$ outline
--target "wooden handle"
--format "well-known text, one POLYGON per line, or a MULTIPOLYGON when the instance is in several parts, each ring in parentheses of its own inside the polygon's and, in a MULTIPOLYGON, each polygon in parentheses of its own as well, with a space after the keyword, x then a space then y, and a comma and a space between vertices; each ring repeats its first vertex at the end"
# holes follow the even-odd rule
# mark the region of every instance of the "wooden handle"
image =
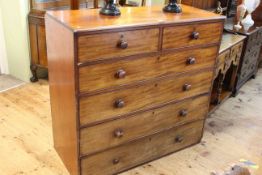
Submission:
POLYGON ((119 99, 115 101, 115 107, 117 108, 121 108, 125 106, 125 102, 123 100, 119 99))
POLYGON ((117 45, 119 47, 117 48, 126 49, 128 46, 128 42, 123 40, 120 40, 117 45))
POLYGON ((180 111, 180 116, 182 117, 186 117, 188 114, 188 110, 184 109, 180 111))
POLYGON ((196 40, 199 39, 200 34, 198 33, 200 32, 193 32, 192 34, 192 38, 196 40))
POLYGON ((188 57, 187 64, 192 65, 196 63, 196 59, 194 57, 190 57, 189 59, 188 57))
POLYGON ((189 91, 191 89, 192 85, 188 84, 185 84, 183 87, 184 92, 185 91, 189 91))
POLYGON ((126 75, 126 71, 122 70, 124 69, 120 69, 116 72, 115 76, 116 78, 121 79, 121 78, 125 78, 126 75))
POLYGON ((112 161, 114 165, 118 164, 120 161, 120 159, 118 158, 114 158, 116 159, 112 159, 114 160, 112 161))
POLYGON ((116 129, 114 132, 114 136, 117 138, 121 138, 124 134, 124 131, 123 130, 119 128, 120 129, 116 129))
POLYGON ((179 135, 177 137, 176 135, 175 141, 176 143, 180 143, 183 142, 184 138, 183 136, 179 135))

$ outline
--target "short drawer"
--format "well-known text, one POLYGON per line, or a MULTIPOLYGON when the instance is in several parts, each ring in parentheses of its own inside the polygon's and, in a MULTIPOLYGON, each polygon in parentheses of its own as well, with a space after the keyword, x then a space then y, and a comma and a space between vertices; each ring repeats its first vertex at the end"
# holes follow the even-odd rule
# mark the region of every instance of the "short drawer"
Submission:
POLYGON ((164 50, 167 49, 181 48, 186 47, 199 45, 215 43, 219 43, 220 41, 222 30, 222 23, 212 23, 210 24, 197 24, 184 26, 180 26, 168 27, 164 28, 163 41, 163 46, 162 46, 164 50))
POLYGON ((82 63, 88 61, 100 60, 118 57, 122 57, 127 56, 139 54, 158 51, 159 39, 159 28, 153 28, 155 29, 150 29, 130 31, 110 33, 104 33, 82 36, 78 37, 78 62, 82 63))
POLYGON ((209 97, 210 96, 206 95, 204 96, 192 98, 182 102, 168 105, 167 106, 134 115, 109 122, 104 123, 83 129, 80 132, 80 151, 81 155, 86 155, 109 148, 125 143, 125 142, 133 140, 156 133, 181 124, 205 118, 208 111, 209 97))
POLYGON ((152 108, 165 103, 177 100, 179 100, 195 96, 201 94, 206 93, 210 91, 212 75, 213 75, 213 69, 208 69, 199 73, 193 72, 189 74, 183 74, 177 77, 171 76, 148 82, 135 86, 120 90, 116 90, 112 92, 102 93, 86 97, 82 97, 80 100, 80 124, 83 125, 114 118, 127 114, 152 108))
POLYGON ((189 124, 176 128, 174 128, 145 138, 123 145, 113 149, 90 156, 86 157, 81 160, 81 171, 82 175, 110 175, 115 174, 134 167, 141 164, 145 163, 169 154, 184 148, 190 146, 199 142, 202 136, 203 121, 199 121, 194 123, 189 124))
POLYGON ((213 67, 215 63, 218 48, 216 46, 207 48, 195 49, 159 56, 146 57, 137 59, 125 59, 120 61, 87 66, 79 68, 79 84, 80 92, 88 92, 103 89, 120 85, 130 84, 136 82, 146 80, 152 78, 158 77, 169 74, 176 74, 189 71, 198 70, 204 68, 213 67))

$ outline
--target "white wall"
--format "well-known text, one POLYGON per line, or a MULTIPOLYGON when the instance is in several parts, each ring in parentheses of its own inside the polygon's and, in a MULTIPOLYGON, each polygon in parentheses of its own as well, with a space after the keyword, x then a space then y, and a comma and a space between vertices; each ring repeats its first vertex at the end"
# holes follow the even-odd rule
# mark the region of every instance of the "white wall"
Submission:
POLYGON ((8 69, 8 65, 6 51, 5 41, 3 28, 2 21, 1 8, 0 11, 0 74, 7 74, 9 73, 8 69))
POLYGON ((4 32, 5 41, 6 49, 6 53, 8 61, 9 73, 15 77, 24 81, 28 82, 31 76, 30 67, 29 41, 28 26, 27 16, 29 12, 29 0, 0 0, 0 10, 2 17, 2 21, 4 32))

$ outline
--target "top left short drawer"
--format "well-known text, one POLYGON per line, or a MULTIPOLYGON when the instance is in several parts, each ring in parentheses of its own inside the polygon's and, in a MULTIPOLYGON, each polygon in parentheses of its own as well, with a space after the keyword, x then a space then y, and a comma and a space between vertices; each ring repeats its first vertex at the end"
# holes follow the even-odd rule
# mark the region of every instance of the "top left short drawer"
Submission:
POLYGON ((159 28, 154 28, 152 29, 146 29, 129 31, 119 32, 105 33, 85 35, 78 38, 78 62, 81 63, 94 61, 99 60, 104 60, 117 57, 122 57, 158 51, 159 39, 159 28))

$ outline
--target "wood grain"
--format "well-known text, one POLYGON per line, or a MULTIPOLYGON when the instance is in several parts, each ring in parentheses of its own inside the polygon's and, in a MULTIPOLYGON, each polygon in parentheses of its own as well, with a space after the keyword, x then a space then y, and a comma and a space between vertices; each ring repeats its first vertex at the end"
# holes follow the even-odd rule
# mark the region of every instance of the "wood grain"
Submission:
POLYGON ((209 92, 211 85, 211 81, 213 74, 213 70, 205 71, 199 73, 193 73, 184 75, 177 77, 172 76, 167 78, 146 84, 141 85, 116 91, 87 97, 83 97, 80 101, 80 124, 84 125, 108 119, 137 111, 148 109, 171 101, 179 100, 201 94, 209 92), (115 108, 115 102, 120 99, 125 102, 125 106, 122 108, 115 108), (184 91, 183 88, 185 84, 189 84, 193 87, 188 91, 184 91))
POLYGON ((219 43, 221 34, 222 34, 222 23, 210 23, 208 24, 195 24, 183 26, 168 27, 164 28, 163 41, 163 46, 162 46, 164 50, 167 49, 179 48, 192 46, 199 45, 204 45, 212 43, 219 43), (193 32, 194 32, 200 33, 199 34, 199 38, 194 40, 192 36, 193 32))
POLYGON ((207 114, 208 110, 209 96, 205 95, 200 97, 192 98, 182 102, 173 104, 160 108, 128 117, 127 118, 123 118, 91 127, 85 128, 80 131, 80 149, 81 155, 84 155, 96 152, 108 148, 119 145, 125 142, 129 141, 155 133, 163 130, 169 128, 196 120, 200 119, 204 119, 207 114), (120 129, 123 133, 123 136, 119 137, 115 137, 115 132, 120 129), (183 110, 187 112, 186 116, 182 116, 181 111, 183 110))
MULTIPOLYGON (((257 156, 261 153, 262 141, 262 122, 261 117, 262 113, 261 109, 262 97, 261 93, 262 85, 262 69, 259 69, 257 78, 252 80, 245 84, 237 98, 231 98, 223 104, 207 119, 205 127, 204 136, 201 143, 189 148, 183 150, 123 173, 120 175, 157 175, 161 174, 170 175, 174 173, 177 175, 208 175, 213 171, 222 171, 227 170, 229 166, 239 162, 239 159, 244 158, 257 164, 261 168, 257 169, 250 168, 252 175, 262 175, 262 162, 261 157, 257 156)), ((49 86, 48 81, 42 80, 36 83, 27 83, 19 87, 0 93, 0 157, 0 172, 4 175, 15 175, 19 174, 34 175, 70 175, 57 153, 53 147, 52 122, 50 106, 49 86)))
POLYGON ((78 154, 77 133, 77 129, 78 121, 76 116, 77 112, 77 102, 75 93, 76 89, 75 85, 75 81, 74 46, 74 40, 72 32, 55 22, 54 20, 47 17, 46 20, 47 43, 49 70, 50 94, 52 117, 54 145, 58 153, 61 157, 69 172, 73 175, 78 175, 78 154))
POLYGON ((214 66, 218 48, 216 47, 210 47, 208 48, 202 48, 183 51, 175 53, 166 54, 159 56, 144 57, 137 59, 125 59, 118 61, 107 63, 102 63, 98 65, 92 65, 79 68, 79 88, 80 92, 88 92, 117 86, 122 85, 134 83, 141 81, 158 77, 166 75, 175 74, 197 70, 214 66), (123 70, 127 73, 124 78, 118 78, 115 76, 118 70, 123 70), (196 58, 196 63, 191 65, 186 62, 191 58, 196 58))
POLYGON ((81 169, 82 175, 108 175, 115 174, 124 170, 135 166, 152 160, 165 155, 176 151, 180 149, 194 144, 200 141, 202 135, 203 121, 199 121, 194 123, 182 126, 183 127, 176 128, 142 139, 111 150, 82 159, 81 164, 81 169), (176 142, 176 138, 180 136, 184 138, 180 143, 176 142), (113 163, 116 158, 120 162, 116 164, 113 163))
POLYGON ((109 29, 117 29, 125 27, 151 27, 156 25, 175 24, 182 24, 196 22, 202 22, 210 20, 222 22, 225 18, 225 17, 209 12, 197 9, 186 5, 182 5, 183 10, 183 14, 164 13, 162 10, 163 6, 132 7, 126 7, 120 8, 121 12, 121 16, 115 17, 105 16, 99 14, 99 9, 77 10, 71 11, 67 10, 61 11, 62 10, 54 11, 48 11, 47 14, 51 16, 61 23, 69 28, 73 31, 82 32, 88 32, 109 29))
POLYGON ((128 56, 143 53, 155 52, 158 51, 159 35, 159 28, 151 28, 153 29, 138 30, 132 31, 128 31, 109 33, 89 35, 79 37, 78 40, 78 62, 82 63, 86 61, 91 61, 101 59, 106 59, 110 58, 128 56), (120 41, 127 42, 128 46, 124 49, 117 47, 120 41))

